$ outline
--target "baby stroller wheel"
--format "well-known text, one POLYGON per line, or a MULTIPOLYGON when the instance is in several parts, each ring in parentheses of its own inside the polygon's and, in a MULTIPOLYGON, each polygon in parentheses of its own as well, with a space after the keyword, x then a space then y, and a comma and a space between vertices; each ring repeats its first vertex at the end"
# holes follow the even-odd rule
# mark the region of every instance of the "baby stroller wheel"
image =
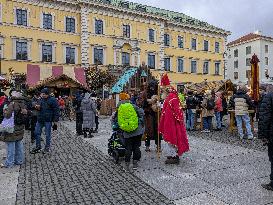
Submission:
POLYGON ((111 157, 113 153, 111 149, 108 149, 108 153, 111 157))
POLYGON ((114 150, 112 154, 113 157, 116 163, 117 165, 119 161, 119 154, 117 150, 114 150))

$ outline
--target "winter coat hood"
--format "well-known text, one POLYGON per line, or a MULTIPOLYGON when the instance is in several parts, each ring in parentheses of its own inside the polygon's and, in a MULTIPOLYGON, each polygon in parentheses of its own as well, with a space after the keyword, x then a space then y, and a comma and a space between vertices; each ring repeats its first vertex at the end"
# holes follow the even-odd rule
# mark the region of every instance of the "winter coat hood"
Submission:
POLYGON ((236 94, 239 95, 246 94, 247 93, 246 90, 240 89, 238 90, 237 90, 236 94))

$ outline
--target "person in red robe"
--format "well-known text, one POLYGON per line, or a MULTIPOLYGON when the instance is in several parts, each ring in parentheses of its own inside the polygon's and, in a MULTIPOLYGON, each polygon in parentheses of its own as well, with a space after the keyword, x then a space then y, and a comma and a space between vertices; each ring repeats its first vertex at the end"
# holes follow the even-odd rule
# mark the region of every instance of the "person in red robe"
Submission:
POLYGON ((185 126, 184 119, 183 111, 180 102, 177 91, 172 87, 170 86, 170 82, 166 73, 162 78, 161 82, 161 86, 165 87, 168 93, 166 98, 164 102, 161 116, 159 126, 159 131, 163 136, 164 141, 168 144, 167 155, 167 160, 164 162, 167 164, 179 164, 179 158, 185 152, 189 151, 189 146, 188 139, 185 126))

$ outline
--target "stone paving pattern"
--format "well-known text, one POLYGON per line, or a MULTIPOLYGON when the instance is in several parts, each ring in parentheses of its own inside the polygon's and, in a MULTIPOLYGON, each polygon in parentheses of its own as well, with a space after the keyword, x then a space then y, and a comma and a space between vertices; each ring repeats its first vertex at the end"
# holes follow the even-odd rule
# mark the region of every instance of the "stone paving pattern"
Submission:
MULTIPOLYGON (((241 142, 236 135, 231 135, 225 130, 221 132, 215 132, 208 134, 201 134, 198 132, 191 132, 189 138, 191 150, 182 157, 180 165, 174 165, 166 166, 164 163, 164 150, 165 144, 162 145, 163 153, 158 159, 154 144, 152 141, 152 152, 148 153, 144 152, 144 146, 142 146, 142 158, 139 169, 134 174, 149 184, 176 204, 181 205, 199 204, 218 205, 236 204, 255 205, 273 204, 273 192, 268 191, 263 189, 260 185, 269 181, 270 168, 266 148, 262 146, 262 142, 257 139, 254 142, 246 141, 241 142)), ((100 131, 94 138, 84 140, 88 143, 94 146, 98 149, 111 161, 107 153, 107 141, 111 134, 109 119, 101 119, 100 127, 100 131)), ((66 122, 66 126, 74 133, 74 123, 66 122)))
POLYGON ((160 205, 171 204, 173 203, 163 195, 131 173, 124 171, 121 166, 115 164, 93 146, 80 138, 75 136, 67 128, 61 127, 59 130, 53 133, 53 147, 51 153, 44 155, 41 153, 34 155, 29 154, 31 147, 28 137, 25 141, 26 159, 25 164, 21 166, 17 194, 16 204, 21 205, 68 205, 85 204, 90 205, 111 204, 115 205, 124 204, 156 204, 160 205))
MULTIPOLYGON (((16 166, 16 167, 9 169, 0 169, 0 205, 14 205, 16 200, 17 185, 18 181, 19 171, 20 166, 16 166)), ((0 143, 0 156, 3 162, 5 160, 6 152, 6 147, 5 143, 1 142, 0 143)))

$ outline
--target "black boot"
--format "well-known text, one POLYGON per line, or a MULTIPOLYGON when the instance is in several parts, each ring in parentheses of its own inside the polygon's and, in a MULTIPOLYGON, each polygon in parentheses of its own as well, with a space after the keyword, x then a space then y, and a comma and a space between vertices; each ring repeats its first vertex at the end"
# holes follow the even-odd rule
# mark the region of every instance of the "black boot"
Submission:
POLYGON ((273 181, 272 181, 268 184, 262 184, 261 186, 265 189, 270 190, 268 191, 273 191, 273 181))
POLYGON ((169 158, 169 156, 165 162, 165 164, 179 164, 179 156, 174 156, 176 157, 173 157, 169 158))
POLYGON ((32 149, 30 153, 31 154, 36 154, 41 152, 42 151, 41 147, 37 147, 37 148, 32 149))
POLYGON ((93 138, 95 136, 93 136, 91 131, 89 131, 88 139, 89 138, 93 138))
POLYGON ((88 137, 87 130, 88 129, 83 129, 83 133, 85 139, 86 138, 88 137))

